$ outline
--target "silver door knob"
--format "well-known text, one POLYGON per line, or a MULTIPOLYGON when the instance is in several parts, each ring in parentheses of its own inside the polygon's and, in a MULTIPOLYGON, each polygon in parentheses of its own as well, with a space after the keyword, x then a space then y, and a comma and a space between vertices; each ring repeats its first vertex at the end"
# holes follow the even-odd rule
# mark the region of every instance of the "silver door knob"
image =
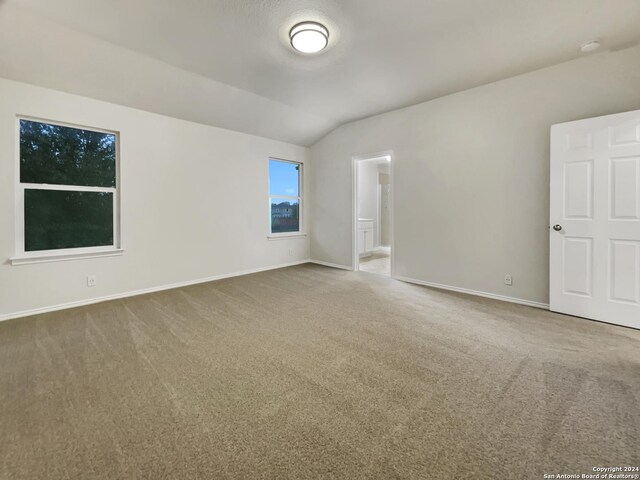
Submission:
POLYGON ((562 230, 562 226, 558 224, 557 224, 553 226, 553 229, 556 231, 560 231, 562 230))

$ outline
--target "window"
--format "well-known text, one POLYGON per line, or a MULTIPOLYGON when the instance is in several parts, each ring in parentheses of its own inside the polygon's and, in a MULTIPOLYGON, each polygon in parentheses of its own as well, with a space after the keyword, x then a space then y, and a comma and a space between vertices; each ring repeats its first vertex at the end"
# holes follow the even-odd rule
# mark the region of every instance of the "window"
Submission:
POLYGON ((269 159, 269 185, 270 207, 270 230, 271 234, 276 234, 299 233, 301 230, 301 210, 302 198, 301 189, 302 167, 301 163, 273 159, 269 159))
POLYGON ((94 253, 118 248, 117 135, 113 133, 65 126, 24 119, 19 119, 19 182, 17 192, 18 219, 17 252, 19 257, 39 256, 55 254, 94 253))

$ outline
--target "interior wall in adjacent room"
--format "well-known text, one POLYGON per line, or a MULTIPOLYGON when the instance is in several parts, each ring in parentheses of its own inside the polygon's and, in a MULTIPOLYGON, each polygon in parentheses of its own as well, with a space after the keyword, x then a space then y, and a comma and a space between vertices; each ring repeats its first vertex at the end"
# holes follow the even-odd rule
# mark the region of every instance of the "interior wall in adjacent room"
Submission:
POLYGON ((358 205, 357 212, 358 218, 372 219, 374 223, 374 239, 377 239, 378 224, 377 195, 378 173, 378 164, 368 161, 360 161, 358 164, 358 205))
POLYGON ((390 214, 391 204, 390 199, 391 195, 389 190, 391 181, 390 183, 389 165, 379 165, 380 169, 379 170, 378 182, 380 186, 380 236, 380 245, 385 246, 390 246, 390 235, 391 221, 390 214))

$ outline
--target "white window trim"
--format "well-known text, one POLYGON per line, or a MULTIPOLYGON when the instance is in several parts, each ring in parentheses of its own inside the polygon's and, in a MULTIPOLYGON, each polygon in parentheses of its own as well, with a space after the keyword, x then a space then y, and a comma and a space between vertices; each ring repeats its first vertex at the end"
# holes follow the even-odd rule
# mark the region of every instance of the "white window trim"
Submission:
POLYGON ((307 236, 307 234, 303 232, 284 232, 280 233, 270 234, 266 237, 270 240, 279 240, 295 238, 303 238, 307 236))
POLYGON ((297 165, 299 166, 298 175, 298 196, 276 195, 271 195, 270 186, 270 175, 268 169, 268 192, 268 217, 269 221, 267 238, 270 240, 279 240, 293 238, 302 238, 307 236, 304 230, 304 191, 303 187, 304 179, 304 163, 275 157, 269 157, 268 161, 272 160, 297 165), (271 198, 276 198, 286 200, 294 200, 298 202, 299 224, 299 231, 272 233, 271 216, 271 198))
POLYGON ((56 250, 42 251, 48 253, 36 256, 32 255, 21 257, 12 257, 10 261, 12 265, 21 265, 41 263, 45 263, 63 261, 104 257, 119 256, 123 254, 124 250, 119 248, 105 249, 98 249, 102 247, 90 247, 97 249, 93 251, 79 252, 80 249, 67 249, 70 250, 75 250, 71 253, 63 254, 52 252, 57 252, 56 250))
POLYGON ((120 132, 39 118, 22 115, 17 115, 16 120, 15 151, 15 255, 9 259, 12 265, 18 265, 70 260, 122 255, 124 251, 121 243, 120 220, 121 216, 120 207, 120 192, 121 188, 120 169, 120 132), (114 135, 116 143, 116 188, 68 185, 20 183, 20 120, 25 120, 114 135), (112 245, 35 251, 25 252, 24 197, 24 189, 100 192, 113 193, 113 235, 114 241, 112 245))

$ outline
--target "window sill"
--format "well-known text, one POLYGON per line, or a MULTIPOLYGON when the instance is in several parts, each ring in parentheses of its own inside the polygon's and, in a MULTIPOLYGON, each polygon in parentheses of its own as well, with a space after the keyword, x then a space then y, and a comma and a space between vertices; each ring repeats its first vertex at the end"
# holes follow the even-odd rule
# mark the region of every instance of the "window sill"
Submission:
POLYGON ((107 250, 81 253, 66 253, 54 254, 32 255, 9 258, 12 265, 19 265, 54 262, 60 261, 75 260, 104 257, 119 256, 124 253, 124 249, 111 249, 107 250))
POLYGON ((267 236, 267 237, 269 241, 276 240, 282 240, 298 238, 303 238, 307 236, 307 234, 306 233, 296 232, 291 232, 293 233, 288 233, 272 234, 267 236))

